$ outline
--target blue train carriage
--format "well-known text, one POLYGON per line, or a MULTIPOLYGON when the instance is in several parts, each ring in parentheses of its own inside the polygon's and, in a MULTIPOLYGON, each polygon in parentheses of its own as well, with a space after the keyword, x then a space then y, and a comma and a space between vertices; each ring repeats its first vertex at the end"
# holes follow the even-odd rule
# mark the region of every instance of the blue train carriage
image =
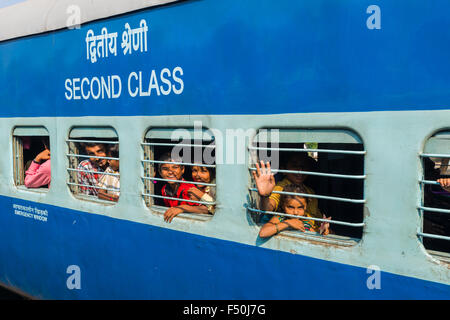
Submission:
POLYGON ((265 0, 137 1, 61 1, 51 6, 44 0, 10 2, 0 9, 0 61, 1 145, 7 146, 1 158, 0 273, 1 285, 32 297, 46 299, 448 299, 450 295, 449 197, 437 181, 447 176, 450 153, 450 112, 448 106, 450 78, 449 45, 444 40, 450 31, 446 1, 271 1, 265 0), (252 172, 260 159, 271 160, 277 181, 287 174, 304 174, 314 193, 303 195, 318 202, 319 210, 331 219, 331 235, 287 230, 265 240, 258 235, 265 218, 284 213, 263 210, 252 172), (209 156, 207 166, 215 175, 215 180, 196 185, 215 189, 214 201, 197 200, 196 204, 214 206, 214 213, 181 213, 170 223, 164 222, 165 202, 178 197, 162 196, 161 187, 168 181, 160 175, 161 156, 179 147, 183 154, 184 180, 191 181, 195 160, 185 160, 184 154, 209 156), (94 190, 119 191, 118 201, 91 194, 80 173, 120 178, 120 187, 102 186, 94 190), (46 164, 35 156, 50 148, 52 181, 38 187, 27 180, 27 171, 46 164), (80 163, 94 157, 97 164, 120 160, 120 170, 101 175, 93 168, 80 170, 80 163), (287 169, 285 161, 292 154, 308 155, 309 168, 287 169), (92 144, 120 148, 118 156, 86 147, 92 144))

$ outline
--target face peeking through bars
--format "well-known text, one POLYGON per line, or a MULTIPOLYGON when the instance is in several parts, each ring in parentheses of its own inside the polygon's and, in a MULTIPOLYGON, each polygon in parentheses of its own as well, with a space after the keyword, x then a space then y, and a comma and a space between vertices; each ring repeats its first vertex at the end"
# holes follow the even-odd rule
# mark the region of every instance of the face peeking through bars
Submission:
POLYGON ((106 149, 105 145, 101 144, 86 144, 85 147, 86 152, 88 156, 91 156, 90 160, 92 164, 102 168, 106 167, 108 163, 106 159, 95 158, 98 157, 106 157, 106 149))
MULTIPOLYGON (((173 184, 177 182, 169 180, 181 180, 185 170, 185 166, 175 163, 160 163, 159 168, 158 167, 159 173, 163 179, 167 179, 166 183, 173 184)), ((160 160, 160 161, 169 162, 181 162, 175 160, 177 159, 173 159, 170 154, 165 154, 160 160)))
MULTIPOLYGON (((287 170, 296 171, 309 171, 310 169, 310 164, 308 161, 308 157, 302 154, 294 154, 289 157, 289 158, 286 164, 286 168, 287 170)), ((303 184, 306 179, 307 179, 307 175, 298 173, 286 173, 286 177, 293 183, 299 185, 303 184)))

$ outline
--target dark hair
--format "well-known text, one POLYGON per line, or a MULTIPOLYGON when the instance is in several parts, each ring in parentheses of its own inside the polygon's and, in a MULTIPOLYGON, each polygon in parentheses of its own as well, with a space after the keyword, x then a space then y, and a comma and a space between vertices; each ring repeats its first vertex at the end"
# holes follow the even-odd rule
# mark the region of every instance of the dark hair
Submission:
MULTIPOLYGON (((172 162, 170 161, 177 162, 182 162, 181 158, 176 157, 172 157, 172 154, 169 152, 165 153, 157 160, 159 161, 172 162)), ((162 165, 166 164, 164 163, 158 163, 158 171, 160 171, 162 165)))
MULTIPOLYGON (((166 153, 165 153, 159 158, 158 162, 159 161, 171 162, 169 161, 177 162, 182 162, 180 158, 176 157, 177 158, 173 157, 172 156, 170 152, 166 153)), ((177 192, 179 185, 179 184, 177 181, 175 190, 174 190, 171 188, 166 187, 166 195, 170 197, 177 197, 177 192)), ((162 171, 161 170, 162 165, 166 164, 164 163, 158 163, 158 172, 162 171)))
POLYGON ((80 142, 79 145, 79 149, 82 148, 86 153, 86 148, 89 147, 102 146, 106 149, 104 150, 107 151, 107 149, 104 143, 88 142, 80 142))
POLYGON ((43 145, 50 150, 50 143, 49 139, 50 140, 48 136, 46 136, 41 139, 43 145))
POLYGON ((89 142, 80 142, 80 146, 84 148, 89 147, 93 147, 99 145, 104 145, 103 143, 89 142))
POLYGON ((208 170, 210 177, 210 179, 211 181, 215 179, 215 168, 204 166, 204 164, 194 163, 195 164, 191 167, 193 168, 195 166, 205 168, 208 170))
POLYGON ((114 145, 109 146, 108 150, 108 154, 110 157, 119 158, 119 146, 118 144, 114 144, 114 145))
MULTIPOLYGON (((306 189, 303 185, 292 184, 288 184, 290 185, 285 186, 282 191, 284 192, 297 193, 301 193, 308 194, 308 193, 306 189)), ((300 195, 281 194, 280 201, 280 207, 283 207, 286 201, 297 198, 302 198, 306 200, 306 202, 308 202, 308 198, 300 195)))
POLYGON ((295 154, 290 154, 287 158, 284 164, 284 167, 287 168, 290 163, 298 162, 303 170, 306 171, 310 171, 312 168, 312 164, 311 160, 314 161, 314 159, 313 159, 306 154, 304 153, 293 153, 295 154))

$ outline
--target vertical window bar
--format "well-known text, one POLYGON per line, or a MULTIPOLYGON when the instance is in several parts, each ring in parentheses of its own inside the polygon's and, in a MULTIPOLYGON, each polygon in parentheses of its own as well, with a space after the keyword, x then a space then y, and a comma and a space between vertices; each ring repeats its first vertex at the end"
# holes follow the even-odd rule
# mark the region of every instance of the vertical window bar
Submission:
MULTIPOLYGON (((429 217, 434 214, 442 216, 446 214, 450 214, 450 210, 445 207, 445 201, 438 196, 439 192, 434 192, 430 189, 435 185, 439 186, 440 184, 436 181, 436 175, 430 174, 430 165, 427 166, 426 161, 427 160, 434 163, 434 170, 439 169, 439 173, 437 177, 445 177, 447 172, 450 154, 444 153, 449 147, 450 140, 446 139, 431 141, 436 137, 431 137, 425 146, 425 150, 421 153, 419 153, 419 159, 421 160, 422 168, 421 178, 419 181, 420 190, 421 194, 420 203, 418 210, 420 214, 420 227, 418 228, 417 235, 427 251, 429 250, 439 252, 449 253, 442 244, 434 243, 424 244, 424 239, 428 237, 428 241, 433 238, 437 241, 450 241, 450 238, 448 233, 441 234, 428 232, 425 231, 425 214, 429 217), (427 193, 429 196, 429 201, 425 203, 427 193)), ((444 227, 445 223, 445 219, 444 222, 435 221, 434 223, 444 227)))
POLYGON ((18 158, 17 137, 13 137, 13 155, 14 155, 13 159, 13 163, 14 181, 15 185, 18 185, 18 158))
MULTIPOLYGON (((69 186, 71 190, 72 193, 76 194, 80 193, 80 187, 76 184, 80 184, 79 183, 77 176, 77 172, 73 171, 70 171, 69 176, 70 182, 75 184, 70 184, 69 186)), ((69 168, 78 168, 79 161, 78 157, 68 157, 69 159, 69 168)), ((73 142, 69 142, 69 153, 72 154, 79 154, 78 148, 77 148, 75 143, 73 142)))
MULTIPOLYGON (((153 146, 144 144, 143 146, 144 152, 144 158, 145 160, 149 160, 154 158, 154 148, 153 146)), ((155 171, 151 163, 143 161, 142 164, 143 164, 144 172, 144 176, 154 176, 155 171)), ((150 194, 154 194, 154 186, 153 181, 149 181, 147 179, 144 183, 145 189, 145 193, 150 194)), ((146 196, 144 198, 147 206, 149 207, 153 205, 154 200, 150 197, 146 196)))
POLYGON ((23 153, 23 143, 21 138, 19 137, 14 137, 14 160, 15 184, 18 185, 24 185, 24 178, 25 172, 24 173, 23 153))

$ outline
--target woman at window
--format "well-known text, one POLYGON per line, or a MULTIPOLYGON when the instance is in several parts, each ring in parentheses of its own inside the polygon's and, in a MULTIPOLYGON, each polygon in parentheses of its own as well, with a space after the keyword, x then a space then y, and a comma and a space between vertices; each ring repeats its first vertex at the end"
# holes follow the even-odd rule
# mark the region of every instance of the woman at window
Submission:
POLYGON ((50 186, 51 178, 51 167, 50 156, 49 139, 50 138, 46 137, 42 139, 44 150, 39 153, 33 160, 29 168, 25 173, 25 178, 24 183, 27 188, 38 188, 44 186, 50 186))

